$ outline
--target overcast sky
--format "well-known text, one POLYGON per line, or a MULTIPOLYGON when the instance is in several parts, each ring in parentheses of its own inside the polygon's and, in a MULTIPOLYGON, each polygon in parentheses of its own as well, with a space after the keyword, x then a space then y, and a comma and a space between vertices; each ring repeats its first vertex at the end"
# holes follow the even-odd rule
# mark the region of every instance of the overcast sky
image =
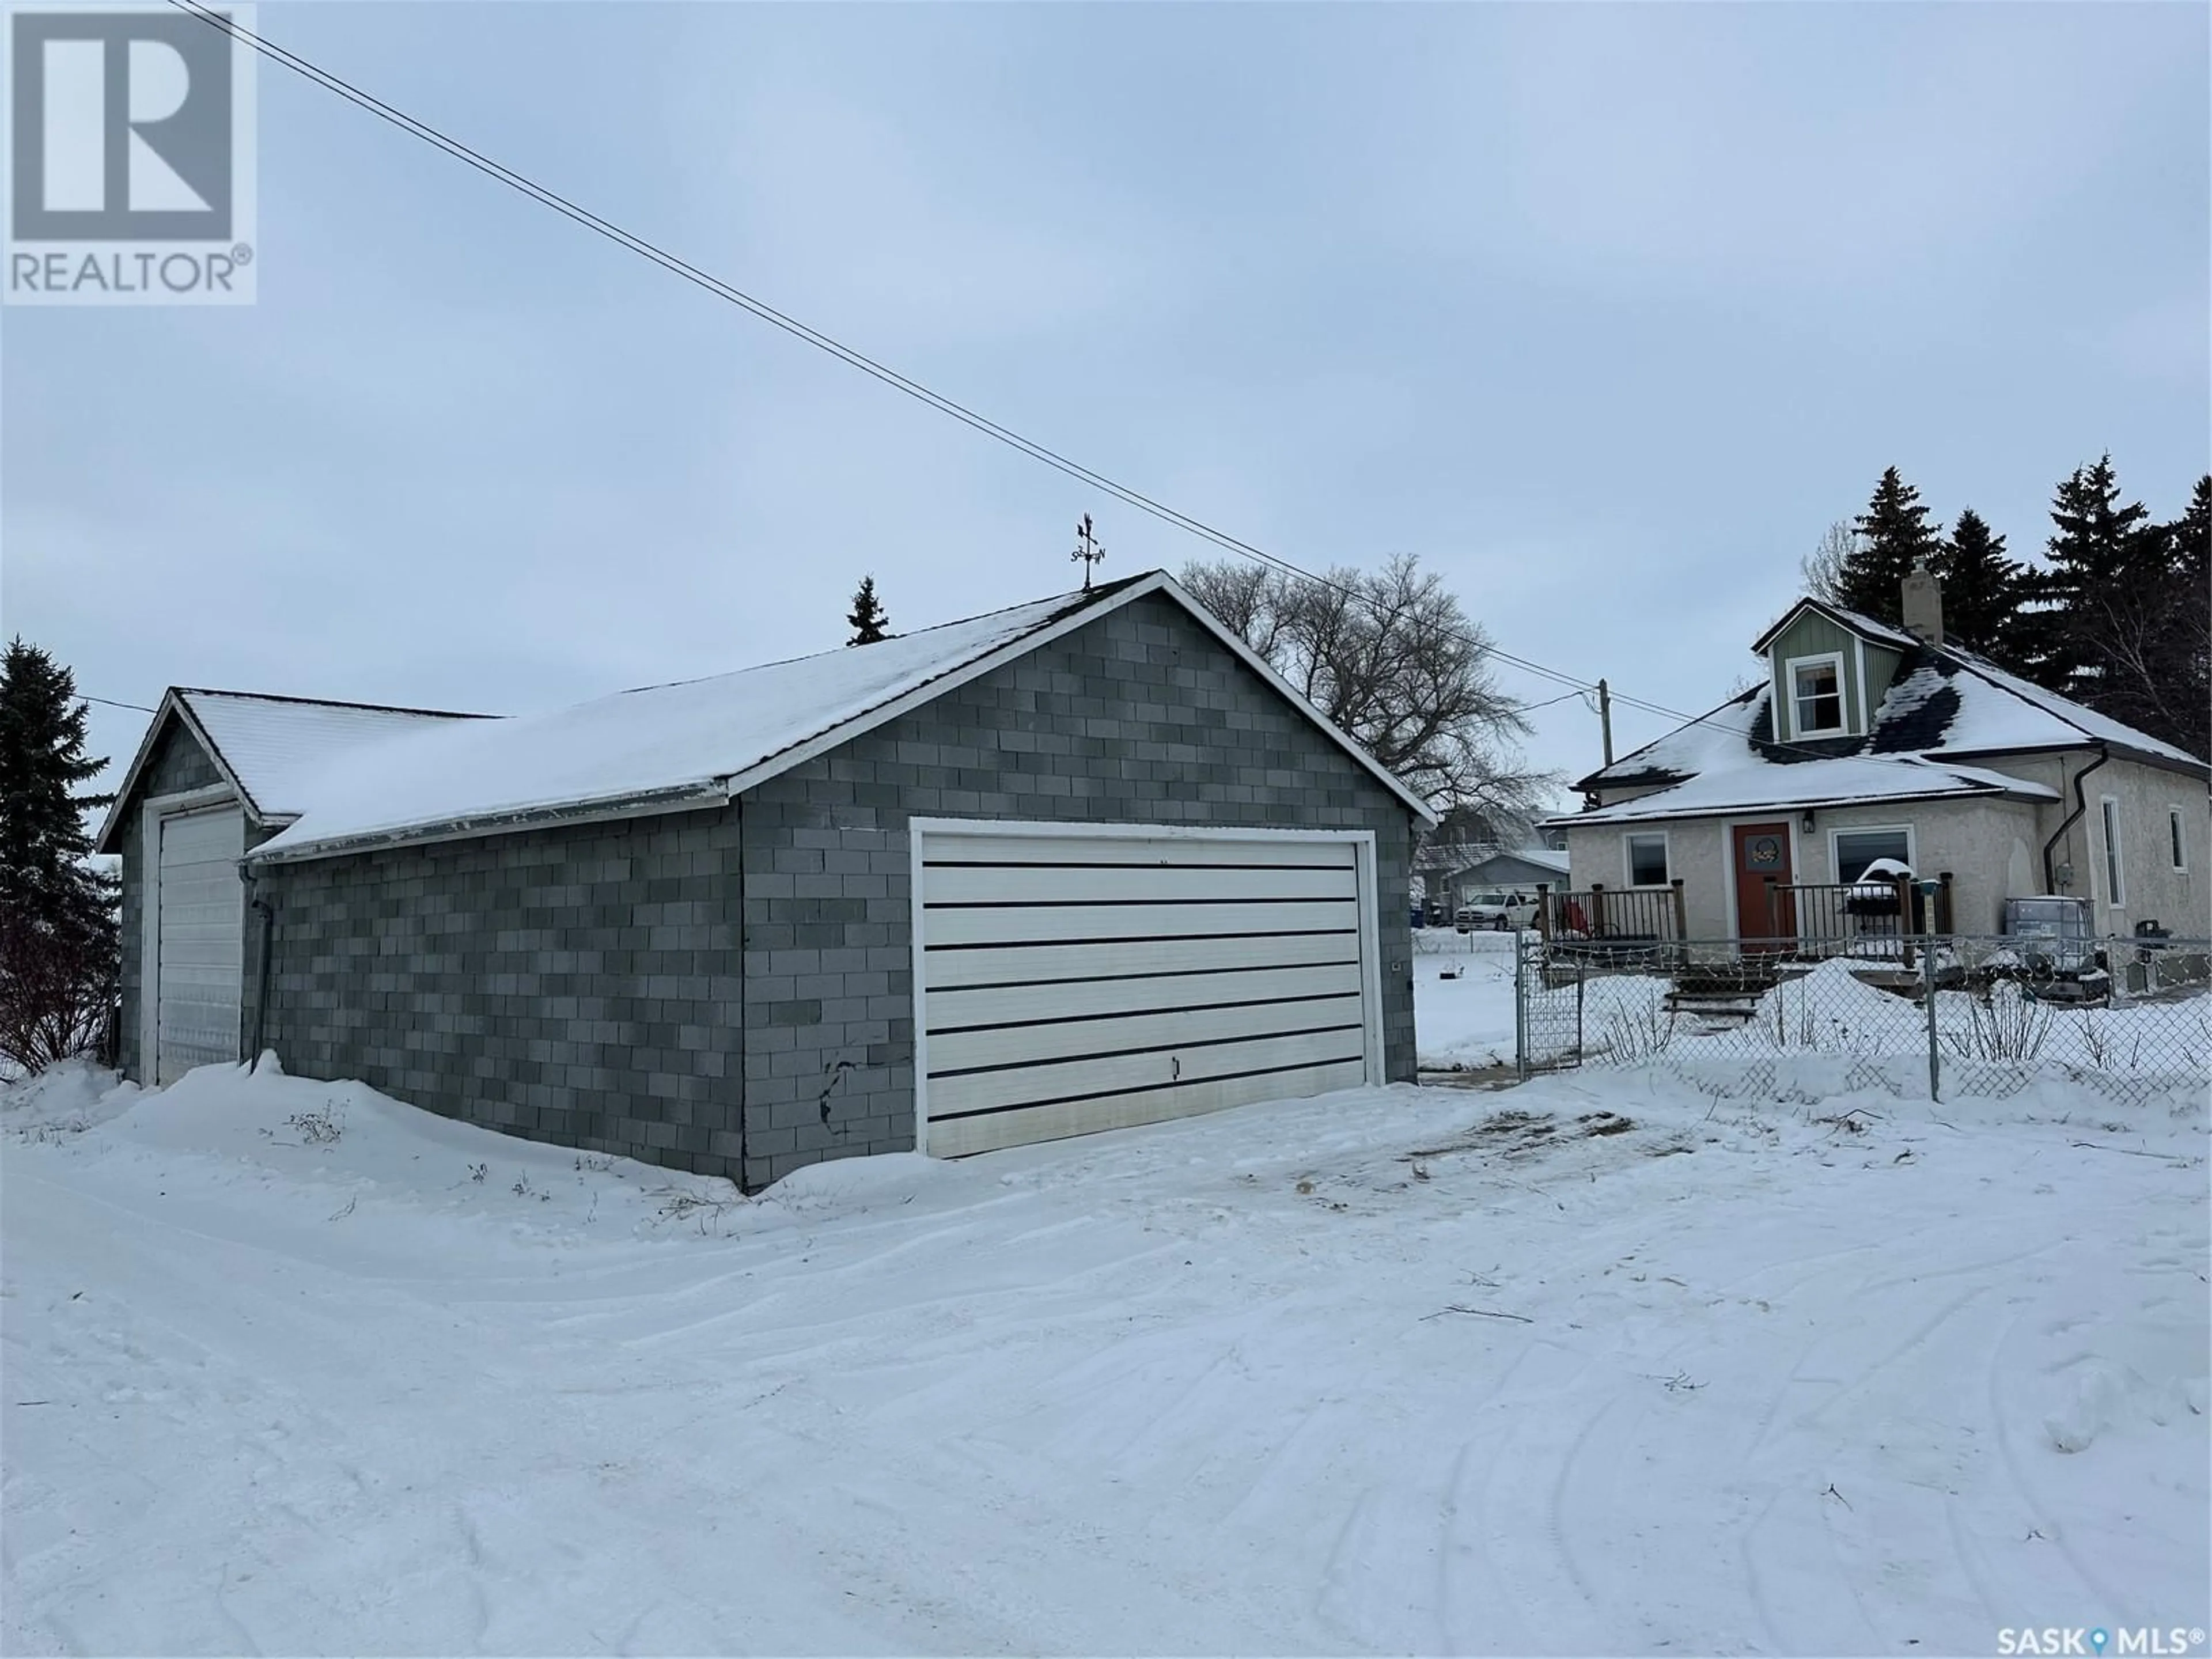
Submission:
MULTIPOLYGON (((1419 554, 1507 649, 1677 708, 1710 708, 1747 666, 1747 643, 1794 593, 1798 557, 1895 463, 1946 518, 1972 504, 2023 549, 2041 545, 2053 482, 2109 448, 2129 489, 2171 517, 2209 461, 2209 11, 2203 4, 1456 7, 261 5, 262 32, 854 346, 1143 491, 1309 567, 1419 554)), ((93 695, 150 705, 171 683, 512 712, 838 644, 849 590, 872 569, 896 627, 921 626, 1066 588, 1074 520, 1094 514, 1115 576, 1203 556, 1205 546, 979 437, 566 222, 272 65, 260 69, 260 302, 250 310, 9 310, 0 316, 0 596, 6 627, 56 651, 93 695)), ((1572 776, 1597 763, 1596 720, 1573 699, 1539 714, 1528 757, 1572 776)), ((94 734, 123 763, 144 717, 100 709, 94 734)), ((1624 749, 1668 723, 1624 710, 1624 749)), ((1510 670, 1503 684, 1531 702, 1559 689, 1510 670)))

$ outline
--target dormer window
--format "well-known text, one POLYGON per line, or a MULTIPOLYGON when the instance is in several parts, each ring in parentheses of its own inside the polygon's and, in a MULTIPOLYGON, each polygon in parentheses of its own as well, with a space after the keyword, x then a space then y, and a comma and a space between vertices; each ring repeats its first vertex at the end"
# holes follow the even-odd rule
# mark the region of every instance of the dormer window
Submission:
POLYGON ((1789 665, 1793 733, 1798 737, 1838 735, 1845 731, 1844 703, 1841 654, 1834 653, 1792 659, 1789 665))

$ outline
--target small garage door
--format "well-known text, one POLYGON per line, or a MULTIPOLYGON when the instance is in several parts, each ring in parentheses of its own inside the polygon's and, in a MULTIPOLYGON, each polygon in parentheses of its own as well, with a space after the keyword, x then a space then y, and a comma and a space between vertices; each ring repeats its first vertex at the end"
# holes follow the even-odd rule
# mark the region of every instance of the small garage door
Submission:
POLYGON ((238 869, 244 846, 242 814, 234 807, 161 818, 156 921, 158 942, 156 1081, 166 1084, 195 1066, 239 1059, 241 1001, 244 892, 238 869))
POLYGON ((954 1156, 1359 1085, 1381 1075, 1364 840, 1324 836, 1202 837, 1091 829, 1080 833, 1004 835, 917 828, 923 1142, 932 1155, 954 1156))

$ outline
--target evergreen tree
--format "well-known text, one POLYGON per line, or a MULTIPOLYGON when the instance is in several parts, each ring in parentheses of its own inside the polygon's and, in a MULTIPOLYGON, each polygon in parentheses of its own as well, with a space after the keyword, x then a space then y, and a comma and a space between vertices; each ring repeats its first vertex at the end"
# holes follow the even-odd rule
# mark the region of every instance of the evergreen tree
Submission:
POLYGON ((889 617, 879 605, 872 574, 864 576, 853 598, 851 610, 846 620, 854 632, 847 642, 848 646, 878 642, 888 637, 889 617))
POLYGON ((1917 489, 1904 482, 1895 466, 1886 470, 1873 493, 1867 511, 1853 520, 1857 541, 1842 563, 1836 578, 1836 602, 1845 608, 1895 628, 1902 624, 1902 582, 1921 563, 1934 568, 1944 545, 1939 528, 1928 523, 1928 509, 1920 503, 1917 489))
POLYGON ((1945 636, 2008 667, 2017 660, 2014 619, 2021 598, 2022 565, 2007 556, 2004 538, 1994 532, 1989 524, 1970 507, 1964 510, 1933 569, 1942 581, 1945 636))
POLYGON ((2077 468, 2056 489, 2051 512, 2054 530, 2046 544, 2046 562, 2024 584, 2024 597, 2033 602, 2019 623, 2023 670, 2030 679, 2059 694, 2097 707, 2100 685, 2117 642, 2115 635, 2130 626, 2118 612, 2136 608, 2130 601, 2164 590, 2165 536, 2140 502, 2123 504, 2116 473, 2108 453, 2094 465, 2077 468))
POLYGON ((118 964, 115 883, 85 865, 90 848, 84 813, 113 799, 75 793, 106 763, 85 753, 88 707, 77 698, 70 671, 18 637, 0 659, 0 1054, 33 1071, 92 1046, 104 1031, 116 984, 118 964))
POLYGON ((2182 517, 2150 534, 2156 550, 2154 571, 2147 557, 2142 593, 2112 608, 2115 614, 2110 631, 2101 710, 2200 757, 2212 758, 2212 476, 2200 477, 2182 517))

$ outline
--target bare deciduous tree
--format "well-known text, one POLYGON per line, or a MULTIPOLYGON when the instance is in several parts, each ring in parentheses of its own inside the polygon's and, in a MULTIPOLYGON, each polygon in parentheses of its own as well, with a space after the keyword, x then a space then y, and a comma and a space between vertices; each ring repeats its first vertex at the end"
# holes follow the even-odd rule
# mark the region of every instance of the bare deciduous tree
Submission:
POLYGON ((1193 563, 1182 574, 1183 586, 1314 705, 1439 811, 1473 810, 1496 822, 1526 825, 1547 778, 1521 768, 1513 744, 1529 730, 1516 706, 1498 690, 1490 667, 1490 641, 1435 573, 1424 573, 1413 556, 1398 556, 1378 572, 1334 568, 1320 583, 1241 562, 1193 563))
POLYGON ((1815 548, 1802 558, 1800 568, 1804 592, 1832 603, 1840 603, 1838 597, 1845 565, 1858 545, 1858 534, 1850 520, 1838 520, 1826 527, 1815 548))

